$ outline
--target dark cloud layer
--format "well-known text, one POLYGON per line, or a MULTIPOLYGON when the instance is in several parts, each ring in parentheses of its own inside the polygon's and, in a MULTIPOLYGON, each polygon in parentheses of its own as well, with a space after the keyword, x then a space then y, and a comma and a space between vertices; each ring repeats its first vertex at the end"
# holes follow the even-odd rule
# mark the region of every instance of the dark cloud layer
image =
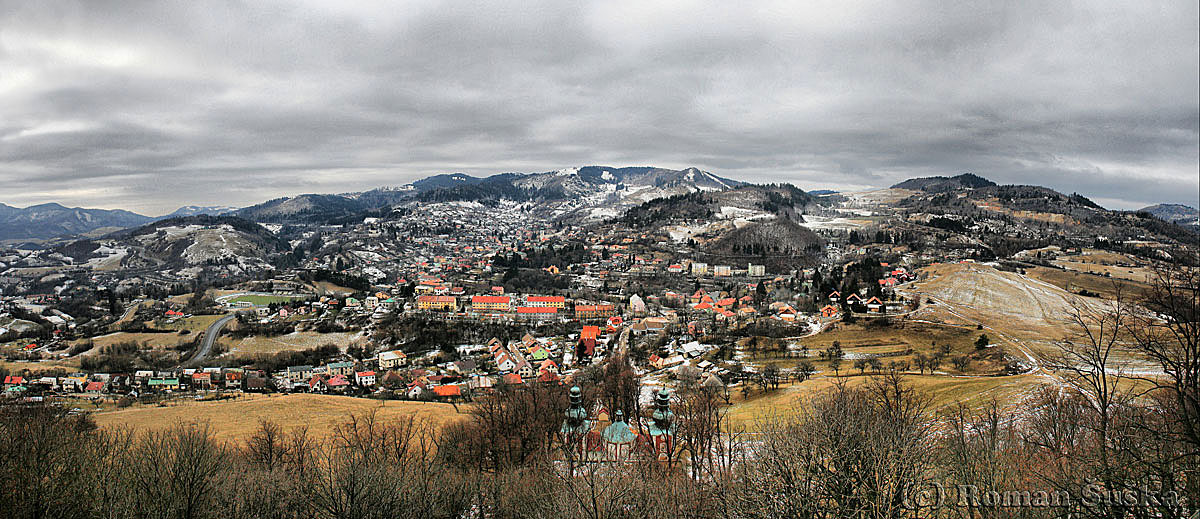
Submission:
POLYGON ((883 186, 908 177, 971 171, 1003 183, 1033 183, 1086 194, 1109 206, 1125 208, 1162 202, 1196 204, 1200 194, 1200 83, 1197 2, 1052 3, 764 3, 735 7, 712 3, 599 2, 595 3, 355 2, 0 2, 0 202, 22 205, 47 201, 165 213, 184 203, 243 205, 286 194, 348 191, 401 183, 439 172, 539 171, 583 164, 695 166, 747 181, 788 181, 809 189, 883 186))

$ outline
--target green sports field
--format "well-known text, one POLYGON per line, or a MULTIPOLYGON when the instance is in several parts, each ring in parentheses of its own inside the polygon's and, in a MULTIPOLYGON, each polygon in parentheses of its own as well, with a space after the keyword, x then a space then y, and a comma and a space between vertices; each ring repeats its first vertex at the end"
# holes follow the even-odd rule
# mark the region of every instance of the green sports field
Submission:
POLYGON ((228 303, 233 304, 240 302, 247 302, 256 306, 264 306, 273 303, 286 303, 294 301, 301 300, 308 298, 309 296, 298 295, 294 296, 282 295, 243 295, 227 300, 228 303))

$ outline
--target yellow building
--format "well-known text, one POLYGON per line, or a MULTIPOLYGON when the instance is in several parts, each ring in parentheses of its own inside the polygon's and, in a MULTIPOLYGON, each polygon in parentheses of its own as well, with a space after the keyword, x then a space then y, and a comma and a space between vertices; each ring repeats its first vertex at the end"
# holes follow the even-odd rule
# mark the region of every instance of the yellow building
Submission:
POLYGON ((531 307, 541 307, 564 308, 565 304, 565 298, 562 296, 529 296, 527 299, 527 305, 531 307))
POLYGON ((472 297, 471 306, 473 311, 478 312, 494 311, 497 312, 508 312, 510 308, 511 300, 508 296, 497 296, 477 295, 472 297))
POLYGON ((443 296, 426 295, 418 297, 418 309, 425 310, 457 311, 458 307, 456 298, 452 296, 443 296))
POLYGON ((598 304, 596 305, 576 305, 575 311, 577 319, 588 319, 607 318, 615 315, 615 306, 611 304, 598 304))

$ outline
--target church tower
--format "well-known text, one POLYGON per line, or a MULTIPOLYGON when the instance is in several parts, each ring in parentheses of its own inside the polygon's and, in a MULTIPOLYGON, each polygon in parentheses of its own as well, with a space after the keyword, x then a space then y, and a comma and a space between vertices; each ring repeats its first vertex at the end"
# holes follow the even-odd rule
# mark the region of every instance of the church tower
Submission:
POLYGON ((675 440, 677 425, 675 417, 669 407, 670 401, 670 393, 664 388, 658 391, 655 397, 655 410, 652 414, 650 423, 647 428, 650 438, 654 456, 660 460, 669 460, 673 454, 675 447, 675 440))

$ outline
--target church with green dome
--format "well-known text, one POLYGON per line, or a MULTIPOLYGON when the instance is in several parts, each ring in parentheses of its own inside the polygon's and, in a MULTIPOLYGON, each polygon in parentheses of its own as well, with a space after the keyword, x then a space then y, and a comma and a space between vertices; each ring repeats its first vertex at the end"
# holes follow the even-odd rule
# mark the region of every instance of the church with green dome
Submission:
POLYGON ((675 416, 670 407, 670 394, 665 388, 655 393, 654 410, 649 419, 636 416, 626 417, 623 410, 617 410, 611 415, 602 405, 597 405, 594 412, 589 415, 584 406, 582 389, 576 386, 570 389, 569 402, 560 431, 560 439, 566 452, 572 459, 588 462, 629 462, 641 459, 653 459, 665 461, 673 458, 677 449, 675 439, 677 426, 675 416))

